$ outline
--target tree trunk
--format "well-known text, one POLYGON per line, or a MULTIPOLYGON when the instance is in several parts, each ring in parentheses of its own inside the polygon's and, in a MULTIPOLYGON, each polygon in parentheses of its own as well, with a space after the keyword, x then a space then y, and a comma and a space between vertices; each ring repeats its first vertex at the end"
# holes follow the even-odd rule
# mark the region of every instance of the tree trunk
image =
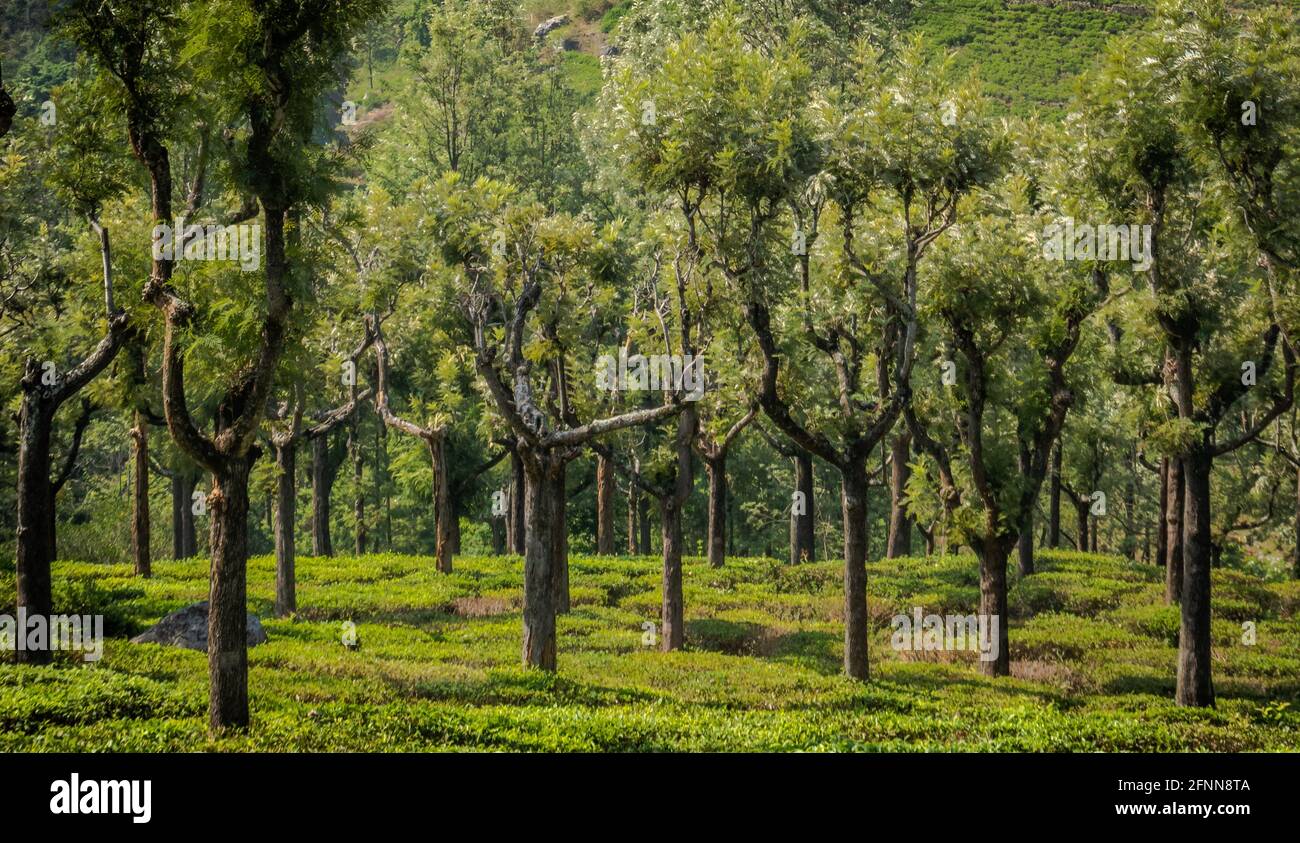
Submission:
POLYGON ((1061 478, 1062 456, 1061 446, 1058 442, 1053 449, 1050 473, 1049 494, 1048 546, 1054 549, 1060 548, 1061 500, 1061 478))
POLYGON ((552 672, 556 670, 556 609, 554 600, 553 565, 554 542, 552 537, 554 509, 553 498, 556 483, 555 464, 559 459, 545 452, 527 452, 520 446, 524 475, 524 592, 522 660, 524 665, 552 672))
POLYGON ((662 551, 662 598, 660 647, 666 652, 680 649, 684 643, 684 602, 683 593, 681 508, 670 494, 660 499, 662 551))
POLYGON ((208 656, 210 685, 209 722, 213 732, 247 726, 249 719, 247 684, 246 589, 246 563, 248 555, 249 476, 251 457, 226 457, 220 471, 213 474, 213 486, 209 496, 211 567, 208 628, 209 632, 208 656))
POLYGON ((557 614, 567 614, 571 609, 569 582, 567 528, 567 464, 562 458, 556 457, 557 464, 555 468, 555 485, 550 497, 552 526, 551 537, 553 546, 552 557, 552 570, 555 610, 557 614))
POLYGON ((597 554, 607 556, 614 554, 615 539, 614 532, 614 505, 615 483, 613 467, 609 460, 598 453, 596 472, 597 502, 597 554))
POLYGON ((1166 563, 1166 604, 1180 603, 1183 590, 1184 566, 1183 517, 1185 501, 1184 461, 1180 456, 1169 459, 1168 481, 1169 485, 1169 495, 1166 525, 1166 543, 1168 557, 1166 563))
POLYGON ((526 481, 524 463, 516 448, 511 453, 512 478, 509 493, 509 513, 507 525, 507 540, 510 552, 519 555, 525 555, 526 525, 525 513, 526 509, 526 481))
POLYGON ((435 529, 435 553, 438 570, 443 573, 452 573, 452 522, 454 518, 450 498, 448 470, 445 449, 445 435, 437 435, 427 441, 432 461, 435 529))
POLYGON ((652 552, 651 533, 651 525, 649 516, 650 498, 642 493, 638 498, 638 521, 639 533, 637 555, 648 556, 652 552))
POLYGON ((296 611, 295 544, 296 502, 296 441, 275 445, 275 458, 277 473, 277 504, 275 514, 274 531, 276 566, 276 587, 274 609, 275 616, 281 618, 288 616, 296 611))
POLYGON ((1211 551, 1210 493, 1212 462, 1207 436, 1183 458, 1184 512, 1183 579, 1176 700, 1180 706, 1214 706, 1214 694, 1211 675, 1211 551))
POLYGON ((1297 466, 1296 476, 1297 480, 1297 484, 1295 514, 1294 527, 1295 537, 1295 546, 1293 550, 1293 578, 1300 580, 1300 466, 1297 466))
POLYGON ((866 572, 867 541, 866 504, 867 477, 864 456, 851 456, 842 470, 842 504, 845 564, 844 575, 845 606, 844 613, 844 670, 849 677, 865 681, 869 678, 868 647, 867 577, 866 572))
POLYGON ((313 437, 312 444, 312 465, 311 482, 313 555, 330 557, 334 555, 332 545, 330 524, 331 514, 331 493, 339 465, 339 460, 333 458, 328 435, 313 437))
POLYGON ((1170 492, 1170 460, 1166 457, 1161 459, 1159 471, 1159 512, 1157 528, 1155 532, 1156 545, 1155 552, 1157 564, 1163 567, 1168 564, 1167 541, 1167 528, 1170 492))
POLYGON ((148 429, 143 413, 137 410, 134 415, 134 426, 131 432, 134 470, 132 523, 131 534, 132 551, 136 575, 145 578, 151 577, 151 537, 149 499, 148 429))
POLYGON ((904 431, 893 436, 890 442, 892 464, 890 480, 891 502, 887 550, 886 555, 890 559, 912 555, 912 544, 913 520, 909 515, 905 505, 906 485, 910 477, 910 433, 904 431))
POLYGON ((723 567, 726 553, 726 535, 728 492, 726 472, 726 456, 724 454, 711 460, 705 461, 705 467, 708 478, 708 561, 710 566, 716 568, 723 567))
POLYGON ((637 540, 638 534, 638 520, 639 490, 634 481, 629 480, 627 499, 627 552, 629 556, 637 555, 638 550, 637 540))
POLYGON ((1009 659, 1007 603, 1007 579, 1008 547, 1000 538, 994 538, 975 544, 980 564, 980 606, 981 622, 991 624, 993 617, 998 619, 998 650, 996 659, 980 660, 981 672, 988 677, 1009 676, 1009 659))
MULTIPOLYGON (((50 479, 51 461, 50 449, 53 411, 41 397, 38 385, 31 389, 25 387, 20 410, 20 431, 18 461, 16 560, 17 607, 30 617, 37 615, 48 618, 52 613, 51 554, 51 522, 54 517, 54 504, 50 479)), ((15 651, 18 662, 47 664, 51 656, 48 648, 35 650, 20 648, 15 651)))
POLYGON ((354 483, 354 517, 355 531, 354 554, 358 556, 364 555, 367 535, 363 486, 364 461, 359 433, 360 419, 360 411, 355 414, 349 437, 349 450, 352 456, 354 483))
POLYGON ((795 457, 795 489, 803 495, 803 512, 798 514, 792 511, 790 528, 791 548, 791 564, 815 561, 816 556, 815 543, 815 505, 813 463, 812 456, 805 451, 799 450, 795 457))
POLYGON ((1076 514, 1077 530, 1076 541, 1076 549, 1086 553, 1089 549, 1089 520, 1091 501, 1088 497, 1074 499, 1076 514))
MULTIPOLYGON (((1023 576, 1031 576, 1034 572, 1034 504, 1031 502, 1024 513, 1019 537, 1017 542, 1019 575, 1023 576)), ((1031 469, 1030 462, 1030 454, 1027 447, 1022 442, 1018 460, 1018 466, 1022 477, 1028 476, 1031 469)), ((1037 493, 1033 500, 1037 501, 1037 493)))

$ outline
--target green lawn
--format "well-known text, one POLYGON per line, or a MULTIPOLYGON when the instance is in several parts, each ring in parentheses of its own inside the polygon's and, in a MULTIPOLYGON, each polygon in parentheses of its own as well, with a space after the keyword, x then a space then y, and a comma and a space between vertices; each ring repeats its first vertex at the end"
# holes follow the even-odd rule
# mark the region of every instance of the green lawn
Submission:
MULTIPOLYGON (((899 611, 973 612, 979 595, 971 558, 893 560, 871 564, 872 682, 863 685, 838 676, 841 645, 839 565, 833 562, 791 567, 764 560, 734 560, 720 571, 692 559, 686 568, 687 650, 667 655, 642 645, 642 622, 658 620, 658 560, 576 557, 572 562, 574 612, 560 620, 560 671, 554 677, 519 668, 521 563, 517 558, 458 558, 454 575, 439 575, 427 557, 300 558, 298 618, 270 621, 274 562, 263 556, 250 562, 250 609, 263 617, 271 641, 250 651, 253 724, 248 734, 210 742, 206 735, 206 657, 199 653, 125 641, 162 615, 206 595, 207 561, 157 562, 153 580, 135 580, 126 566, 64 562, 55 568, 58 609, 105 613, 110 637, 102 660, 90 666, 63 654, 53 668, 0 664, 0 750, 364 750, 1072 750, 1300 750, 1300 583, 1268 583, 1235 571, 1216 571, 1215 676, 1220 705, 1213 711, 1179 709, 1172 704, 1177 612, 1161 605, 1161 571, 1108 557, 1046 552, 1034 577, 1015 583, 1011 594, 1013 679, 981 678, 969 653, 902 654, 890 649, 889 619, 899 611), (344 619, 357 622, 362 647, 350 652, 339 641, 344 619), (1242 621, 1256 622, 1258 644, 1241 644, 1242 621)), ((0 573, 0 591, 12 601, 12 573, 0 573)))

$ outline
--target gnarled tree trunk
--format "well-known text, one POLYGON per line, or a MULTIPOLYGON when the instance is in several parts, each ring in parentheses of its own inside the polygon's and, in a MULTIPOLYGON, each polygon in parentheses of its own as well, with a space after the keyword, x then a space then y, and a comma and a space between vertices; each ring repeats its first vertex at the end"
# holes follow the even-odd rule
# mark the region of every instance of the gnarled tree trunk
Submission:
POLYGON ((980 565, 980 621, 989 625, 995 617, 998 621, 997 658, 980 661, 981 672, 988 677, 1009 676, 1009 648, 1007 606, 1007 570, 1009 547, 1000 537, 978 543, 975 547, 980 565))

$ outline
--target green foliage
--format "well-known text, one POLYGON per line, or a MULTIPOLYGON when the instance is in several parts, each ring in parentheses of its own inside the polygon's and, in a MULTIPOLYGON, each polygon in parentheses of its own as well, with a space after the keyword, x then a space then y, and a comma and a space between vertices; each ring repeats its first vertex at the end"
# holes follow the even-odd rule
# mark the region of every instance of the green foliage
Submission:
MULTIPOLYGON (((428 557, 384 555, 299 559, 299 614, 291 620, 268 619, 274 588, 273 559, 258 556, 249 563, 250 610, 262 615, 271 641, 250 651, 253 726, 248 734, 211 741, 206 734, 206 661, 201 653, 125 642, 121 637, 206 594, 206 561, 157 563, 153 580, 134 580, 127 565, 57 563, 60 608, 114 613, 121 624, 94 665, 63 657, 53 669, 0 663, 0 746, 7 750, 192 751, 392 751, 437 750, 579 751, 851 751, 874 750, 1080 751, 1295 750, 1300 746, 1300 719, 1294 715, 1300 620, 1263 620, 1255 647, 1225 638, 1216 643, 1218 710, 1177 709, 1170 700, 1175 649, 1163 622, 1159 571, 1107 556, 1044 552, 1030 580, 1055 595, 1047 609, 1029 609, 1011 632, 1013 679, 984 680, 966 653, 944 661, 890 649, 887 616, 872 634, 873 683, 864 685, 839 677, 839 563, 789 566, 762 559, 733 559, 720 571, 695 558, 686 564, 687 648, 668 655, 642 645, 642 622, 658 619, 657 559, 573 556, 574 612, 560 618, 561 675, 526 672, 517 667, 521 571, 519 558, 458 557, 454 575, 439 575, 428 557), (361 648, 350 652, 339 643, 343 619, 356 622, 361 648), (1089 607, 1096 614, 1076 617, 1054 607, 1089 607)), ((964 603, 941 611, 971 611, 975 563, 971 557, 883 560, 868 566, 873 591, 895 611, 940 611, 934 595, 968 592, 964 603)), ((1233 592, 1263 594, 1270 586, 1234 573, 1215 584, 1233 592)))

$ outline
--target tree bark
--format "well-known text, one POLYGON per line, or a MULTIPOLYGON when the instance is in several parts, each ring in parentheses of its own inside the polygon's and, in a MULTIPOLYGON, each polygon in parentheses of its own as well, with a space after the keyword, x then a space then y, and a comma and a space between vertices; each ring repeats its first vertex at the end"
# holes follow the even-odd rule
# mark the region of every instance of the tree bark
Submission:
POLYGON ((193 502, 192 498, 196 483, 193 475, 178 466, 171 479, 173 542, 173 559, 187 559, 197 554, 197 539, 192 508, 193 502))
POLYGON ((1061 481, 1062 451, 1060 443, 1054 446, 1051 461, 1049 493, 1048 546, 1054 549, 1060 548, 1061 534, 1061 481))
POLYGON ((639 489, 634 480, 630 479, 628 484, 627 505, 627 554, 631 556, 638 554, 638 523, 639 489))
POLYGON ((449 474, 445 451, 445 432, 426 439, 430 451, 433 470, 435 530, 436 531, 435 552, 438 570, 443 573, 451 573, 453 568, 453 521, 455 517, 452 511, 449 488, 449 474))
POLYGON ((1167 538, 1167 528, 1170 499, 1170 461, 1168 457, 1162 457, 1159 467, 1159 499, 1158 503, 1159 513, 1155 535, 1156 543, 1155 548, 1156 564, 1164 567, 1168 565, 1167 538))
MULTIPOLYGON (((20 431, 18 461, 16 581, 17 589, 17 608, 25 611, 28 616, 38 615, 48 618, 52 613, 51 554, 51 522, 54 517, 54 504, 50 479, 51 460, 50 451, 53 410, 42 397, 39 384, 25 384, 20 412, 20 431)), ((51 657, 49 649, 16 649, 16 658, 21 663, 48 664, 51 657)))
POLYGON ((726 527, 727 521, 728 487, 726 473, 726 456, 724 454, 710 460, 705 460, 705 467, 708 478, 708 522, 707 533, 708 561, 710 566, 716 568, 723 567, 726 553, 726 527))
POLYGON ((865 681, 869 678, 868 649, 867 575, 866 570, 867 544, 866 503, 867 482, 865 456, 853 454, 842 468, 842 501, 845 565, 844 574, 845 624, 844 663, 845 673, 850 677, 865 681))
POLYGON ((522 658, 524 666, 554 672, 556 668, 556 614, 553 566, 554 541, 552 536, 554 508, 553 497, 556 484, 556 465, 558 458, 544 450, 532 451, 521 443, 520 448, 525 478, 523 499, 525 512, 523 641, 522 658))
POLYGON ((512 478, 509 494, 509 512, 507 526, 507 540, 510 552, 519 555, 525 555, 526 526, 525 521, 526 501, 526 479, 523 461, 517 447, 511 451, 512 478))
POLYGON ((684 644, 684 616, 681 509, 673 494, 660 498, 662 553, 662 595, 660 648, 665 652, 681 649, 684 644))
POLYGON ((296 612, 295 541, 296 507, 296 439, 290 436, 289 441, 275 446, 275 458, 277 473, 277 502, 274 525, 276 568, 276 585, 274 613, 279 619, 296 612))
POLYGON ((991 623, 993 618, 998 618, 998 651, 996 659, 980 660, 981 673, 989 677, 1009 676, 1009 649, 1007 607, 1007 578, 1008 546, 1000 539, 995 538, 975 545, 980 564, 980 614, 984 623, 991 623))
POLYGON ((605 556, 614 555, 615 538, 614 533, 614 506, 615 480, 613 467, 608 459, 598 453, 596 469, 597 513, 597 554, 605 556))
POLYGON ((360 413, 356 413, 350 430, 348 447, 353 461, 354 495, 354 555, 361 556, 365 553, 367 534, 363 483, 364 473, 364 459, 359 432, 360 422, 360 413))
POLYGON ((1295 547, 1293 551, 1293 578, 1300 580, 1300 465, 1297 465, 1296 474, 1297 483, 1296 492, 1295 519, 1294 518, 1295 547))
POLYGON ((134 426, 131 431, 134 475, 133 484, 131 542, 136 575, 145 578, 151 577, 151 536, 149 502, 148 428, 144 414, 138 410, 134 414, 134 426))
POLYGON ((550 496, 552 529, 551 538, 553 547, 551 568, 555 610, 557 614, 567 614, 570 610, 569 574, 567 552, 567 461, 561 456, 556 456, 556 462, 554 487, 550 496))
POLYGON ((1076 516, 1077 533, 1076 538, 1076 549, 1082 552, 1089 552, 1089 520, 1091 501, 1089 497, 1075 497, 1074 501, 1076 516))
POLYGON ((1212 465, 1207 434, 1204 440, 1183 457, 1184 511, 1183 578, 1176 699, 1180 706, 1214 706, 1214 694, 1211 676, 1211 560, 1210 486, 1212 465))
POLYGON ((801 449, 795 454, 795 490, 803 495, 804 510, 802 514, 797 514, 792 510, 790 527, 791 545, 791 564, 816 561, 815 536, 815 493, 812 455, 801 449))
POLYGON ((1185 494, 1184 462, 1181 457, 1174 457, 1169 460, 1168 472, 1169 498, 1167 506, 1166 535, 1166 603, 1170 605, 1180 603, 1183 592, 1184 560, 1183 526, 1184 522, 1185 494))
POLYGON ((332 545, 330 521, 331 517, 331 492, 341 460, 336 458, 328 436, 322 436, 312 439, 312 466, 311 483, 313 556, 333 557, 334 553, 332 545))
POLYGON ((650 498, 643 494, 638 497, 637 505, 638 509, 638 524, 639 530, 637 555, 648 556, 652 553, 650 510, 650 498))
POLYGON ((910 478, 910 434, 904 430, 894 435, 890 440, 890 447, 892 463, 890 481, 891 500, 890 505, 890 519, 886 555, 890 559, 912 555, 912 544, 913 520, 910 516, 905 505, 906 485, 910 478))
POLYGON ((209 676, 210 680, 209 723, 214 732, 227 727, 247 725, 249 718, 247 686, 246 589, 246 573, 249 503, 248 481, 252 457, 233 457, 225 460, 220 470, 213 474, 213 488, 209 495, 211 568, 209 603, 209 676))

